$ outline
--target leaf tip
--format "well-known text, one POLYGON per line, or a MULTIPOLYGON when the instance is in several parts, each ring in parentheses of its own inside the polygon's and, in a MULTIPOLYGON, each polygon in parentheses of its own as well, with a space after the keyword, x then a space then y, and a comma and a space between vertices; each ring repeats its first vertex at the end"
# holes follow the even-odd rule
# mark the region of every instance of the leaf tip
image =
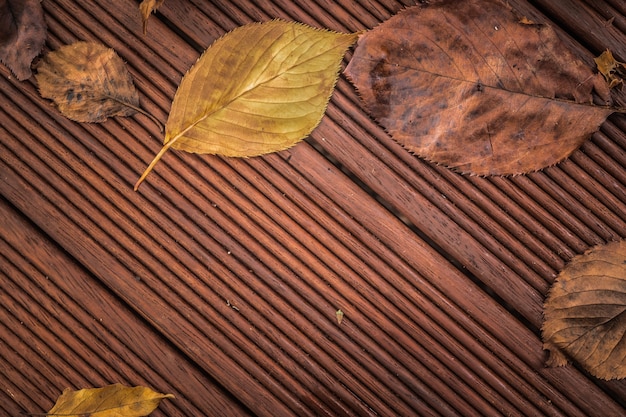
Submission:
POLYGON ((543 348, 548 351, 548 357, 546 360, 545 365, 550 368, 566 366, 569 362, 567 358, 557 346, 551 342, 545 342, 543 348))
POLYGON ((161 149, 153 159, 152 161, 137 181, 134 186, 134 191, 136 192, 141 184, 152 170, 157 163, 176 140, 170 140, 166 138, 166 142, 161 149))
POLYGON ((151 171, 156 163, 160 157, 157 155, 150 165, 146 168, 142 174, 136 182, 133 187, 133 191, 137 193, 138 189, 143 182, 151 171))

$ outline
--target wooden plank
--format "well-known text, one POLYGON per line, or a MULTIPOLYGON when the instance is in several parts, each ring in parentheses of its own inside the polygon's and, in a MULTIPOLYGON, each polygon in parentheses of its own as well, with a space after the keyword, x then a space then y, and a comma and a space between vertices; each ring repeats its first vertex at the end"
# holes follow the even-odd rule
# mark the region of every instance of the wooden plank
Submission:
POLYGON ((2 308, 0 315, 3 331, 1 355, 4 364, 0 367, 3 379, 13 385, 13 390, 3 390, 4 400, 6 415, 43 412, 49 409, 66 387, 76 389, 101 386, 116 382, 132 385, 149 386, 161 392, 173 393, 182 401, 168 400, 162 403, 159 415, 226 415, 235 416, 250 415, 248 411, 211 378, 173 346, 125 304, 51 241, 2 198, 0 202, 0 215, 4 221, 0 236, 0 251, 2 308))
MULTIPOLYGON (((616 117, 570 161, 541 173, 512 178, 467 178, 420 161, 397 145, 365 114, 352 87, 342 78, 324 120, 308 141, 279 154, 244 161, 169 153, 137 195, 129 187, 160 146, 160 133, 142 116, 90 126, 69 122, 38 97, 33 83, 15 83, 5 70, 0 91, 0 193, 67 252, 95 282, 179 351, 203 375, 209 375, 256 415, 600 415, 623 415, 624 383, 599 384, 574 368, 546 369, 537 330, 541 323, 541 303, 557 269, 590 245, 625 235, 624 124, 616 117), (339 326, 333 315, 339 307, 347 314, 339 326)), ((79 38, 97 40, 115 48, 128 63, 142 94, 142 105, 164 121, 178 81, 202 49, 227 30, 250 21, 283 17, 346 32, 372 27, 402 8, 402 2, 322 2, 294 1, 166 2, 161 12, 151 18, 148 35, 142 37, 135 2, 120 1, 114 6, 58 0, 45 3, 52 48, 79 38)), ((201 407, 201 394, 187 390, 178 407, 201 407)), ((35 387, 26 382, 11 386, 12 391, 27 392, 35 387)), ((162 377, 162 371, 143 375, 139 361, 136 370, 144 379, 162 377)), ((6 330, 15 333, 19 326, 14 320, 6 330)), ((41 398, 53 395, 45 388, 41 398)), ((16 379, 20 370, 9 368, 16 379)))

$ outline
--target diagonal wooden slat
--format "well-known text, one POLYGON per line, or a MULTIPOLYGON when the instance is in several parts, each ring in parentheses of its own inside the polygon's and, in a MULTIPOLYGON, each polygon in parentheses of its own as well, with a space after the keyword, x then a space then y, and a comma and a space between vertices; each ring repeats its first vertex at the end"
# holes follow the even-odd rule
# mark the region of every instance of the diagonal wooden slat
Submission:
POLYGON ((52 388, 58 383, 75 389, 104 385, 113 380, 128 384, 144 384, 166 392, 172 392, 179 398, 190 398, 182 402, 172 401, 164 402, 161 407, 166 414, 243 416, 250 413, 200 369, 193 367, 184 354, 162 339, 158 333, 88 273, 3 199, 0 210, 3 221, 3 231, 0 245, 2 256, 2 309, 3 336, 12 331, 12 337, 3 338, 2 356, 5 363, 2 369, 9 369, 8 363, 21 364, 19 377, 12 377, 10 381, 29 381, 32 385, 18 384, 22 392, 12 391, 12 402, 20 408, 10 407, 6 415, 16 415, 20 412, 40 412, 50 409, 59 393, 52 388), (210 400, 201 400, 189 397, 186 392, 203 391, 210 400))
MULTIPOLYGON (((96 125, 71 123, 39 97, 32 82, 17 83, 3 67, 0 94, 0 189, 5 225, 0 231, 3 261, 0 372, 3 378, 1 406, 10 414, 31 407, 45 408, 65 386, 119 382, 152 384, 162 391, 173 391, 178 398, 162 406, 161 415, 623 415, 626 394, 624 382, 598 382, 575 367, 546 369, 539 334, 543 299, 558 270, 590 245, 626 236, 626 132, 624 117, 615 115, 569 161, 536 174, 510 178, 467 178, 420 161, 396 144, 366 115, 352 86, 342 77, 322 123, 306 142, 279 154, 245 160, 169 153, 137 194, 131 184, 160 147, 159 129, 143 116, 96 125), (336 323, 335 310, 345 311, 344 322, 336 323), (106 312, 117 320, 92 321, 106 312), (78 358, 75 364, 66 361, 66 350, 78 358)), ((371 28, 412 2, 385 1, 191 1, 168 0, 150 22, 143 37, 136 2, 124 0, 107 3, 57 0, 43 2, 49 27, 49 49, 84 38, 111 45, 127 61, 142 96, 142 105, 164 122, 178 81, 204 48, 224 32, 245 23, 280 17, 347 32, 371 28)), ((546 19, 530 4, 520 0, 511 3, 530 17, 546 19)), ((600 19, 598 9, 582 6, 590 19, 600 19)), ((547 17, 557 23, 571 18, 558 12, 547 17)), ((621 39, 624 33, 610 26, 611 39, 621 39)), ((587 60, 593 54, 572 41, 587 60)))

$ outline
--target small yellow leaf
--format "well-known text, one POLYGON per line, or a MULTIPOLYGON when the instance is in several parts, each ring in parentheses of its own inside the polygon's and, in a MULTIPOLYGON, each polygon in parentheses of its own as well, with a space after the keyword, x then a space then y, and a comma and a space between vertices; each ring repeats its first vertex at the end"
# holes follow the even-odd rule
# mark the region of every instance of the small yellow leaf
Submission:
POLYGON ((607 49, 599 56, 594 59, 596 63, 598 70, 604 77, 609 84, 609 88, 613 88, 619 85, 624 85, 624 77, 626 77, 626 64, 618 61, 614 58, 611 51, 607 49))
POLYGON ((67 388, 58 399, 55 405, 46 415, 54 416, 81 417, 85 416, 96 417, 136 417, 147 416, 158 407, 160 400, 167 398, 174 398, 173 394, 161 394, 144 387, 129 387, 119 384, 114 384, 106 387, 73 391, 67 388))
POLYGON ((524 16, 519 19, 519 23, 526 25, 534 25, 537 24, 533 21, 524 16))
POLYGON ((144 36, 147 32, 147 25, 150 14, 158 9, 164 2, 164 0, 143 0, 139 6, 140 13, 141 13, 143 25, 143 30, 144 36))
POLYGON ((344 34, 313 28, 300 23, 275 20, 270 22, 250 24, 233 30, 210 46, 183 78, 174 99, 166 127, 164 145, 135 186, 135 190, 164 153, 170 148, 198 153, 216 154, 234 157, 250 157, 286 149, 306 137, 320 123, 336 82, 341 62, 346 50, 355 42, 358 34, 344 34))
POLYGON ((340 309, 335 312, 337 313, 335 313, 338 324, 341 324, 344 316, 344 312, 340 309))

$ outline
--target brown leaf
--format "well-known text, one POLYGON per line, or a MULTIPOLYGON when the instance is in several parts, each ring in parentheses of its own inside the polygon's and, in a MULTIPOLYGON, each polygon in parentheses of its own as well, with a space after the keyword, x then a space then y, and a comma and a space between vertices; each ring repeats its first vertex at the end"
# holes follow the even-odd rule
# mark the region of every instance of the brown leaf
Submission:
POLYGON ((0 62, 4 63, 15 75, 17 79, 22 80, 28 79, 33 74, 30 67, 33 60, 42 50, 47 32, 43 11, 40 0, 0 0, 0 62))
POLYGON ((86 416, 95 417, 139 417, 149 415, 159 404, 162 399, 175 397, 171 394, 161 394, 144 387, 129 387, 119 384, 114 384, 101 388, 85 389, 73 391, 67 388, 58 399, 55 405, 47 414, 70 417, 82 417, 86 416))
POLYGON ((8 0, 0 0, 0 45, 3 45, 8 42, 16 36, 17 30, 17 25, 15 19, 9 6, 8 0))
POLYGON ((598 70, 604 77, 609 84, 609 88, 613 88, 619 85, 624 85, 624 77, 626 77, 626 64, 615 60, 610 50, 606 50, 599 56, 594 59, 598 68, 598 70))
POLYGON ((583 255, 577 257, 560 273, 552 287, 545 303, 545 320, 542 328, 544 348, 550 351, 549 366, 562 366, 571 358, 579 363, 594 376, 604 379, 626 378, 626 241, 621 241, 598 246, 583 255))
POLYGON ((593 88, 608 102, 609 92, 605 81, 571 53, 549 26, 524 23, 507 7, 497 0, 445 0, 407 9, 360 37, 359 41, 346 73, 356 86, 373 117, 400 143, 425 159, 446 165, 462 172, 482 175, 497 174, 517 174, 537 170, 563 160, 594 132, 612 111, 607 108, 591 105, 593 88))
POLYGON ((139 4, 139 8, 142 18, 143 26, 143 30, 144 36, 147 32, 147 25, 150 14, 158 9, 164 2, 164 0, 144 0, 139 4))
POLYGON ((121 58, 111 49, 97 43, 78 42, 71 45, 63 46, 56 51, 48 53, 38 65, 36 77, 41 95, 54 101, 62 113, 70 119, 81 122, 102 122, 112 116, 130 116, 139 111, 145 114, 139 107, 139 96, 134 86, 132 78, 121 58))

